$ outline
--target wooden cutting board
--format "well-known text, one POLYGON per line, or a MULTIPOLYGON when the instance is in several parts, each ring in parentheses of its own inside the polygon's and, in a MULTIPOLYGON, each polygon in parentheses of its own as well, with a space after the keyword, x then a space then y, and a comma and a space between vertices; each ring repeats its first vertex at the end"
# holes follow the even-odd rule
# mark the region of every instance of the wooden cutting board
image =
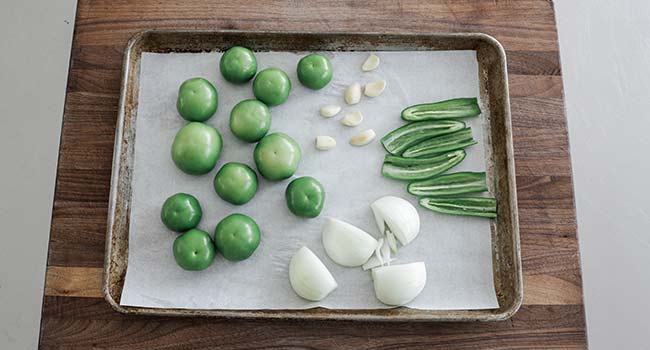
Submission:
POLYGON ((493 349, 582 349, 587 348, 570 159, 553 3, 543 0, 491 1, 373 1, 372 7, 361 1, 244 1, 141 1, 79 0, 64 116, 48 261, 40 344, 43 349, 118 348, 122 349, 295 348, 326 349, 334 348, 493 349), (101 283, 113 147, 124 48, 129 38, 139 31, 152 28, 183 28, 261 30, 415 33, 448 32, 482 32, 492 35, 503 44, 507 51, 519 204, 519 213, 524 273, 524 305, 512 319, 497 323, 402 323, 310 322, 299 321, 131 317, 115 313, 102 298, 101 283))

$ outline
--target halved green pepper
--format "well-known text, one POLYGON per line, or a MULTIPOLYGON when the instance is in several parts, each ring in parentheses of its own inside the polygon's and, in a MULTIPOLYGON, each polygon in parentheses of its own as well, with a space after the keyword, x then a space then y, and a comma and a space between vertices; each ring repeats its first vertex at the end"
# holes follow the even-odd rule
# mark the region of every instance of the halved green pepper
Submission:
POLYGON ((410 194, 417 196, 444 196, 468 193, 481 192, 487 191, 486 178, 485 172, 458 172, 438 176, 427 180, 421 181, 413 182, 408 185, 407 190, 410 194))
POLYGON ((459 163, 465 158, 466 154, 462 149, 428 158, 406 158, 390 155, 386 155, 384 161, 382 169, 382 175, 389 178, 400 180, 420 180, 430 178, 446 171, 459 163))
POLYGON ((481 111, 476 98, 456 98, 437 102, 414 105, 403 110, 401 114, 402 119, 408 121, 418 121, 438 119, 443 119, 462 118, 473 117, 479 115, 481 111))
POLYGON ((402 157, 409 158, 427 157, 444 152, 460 149, 473 145, 478 142, 472 138, 471 128, 468 127, 452 133, 432 138, 414 145, 408 148, 402 153, 402 157))
POLYGON ((423 141, 433 137, 451 133, 465 128, 465 124, 461 121, 447 120, 434 120, 430 121, 426 121, 410 123, 396 129, 387 134, 381 139, 381 143, 388 152, 395 155, 399 155, 409 147, 423 141))
POLYGON ((497 203, 495 198, 481 197, 424 197, 419 200, 419 204, 423 207, 432 211, 445 214, 482 217, 489 218, 496 218, 497 203))

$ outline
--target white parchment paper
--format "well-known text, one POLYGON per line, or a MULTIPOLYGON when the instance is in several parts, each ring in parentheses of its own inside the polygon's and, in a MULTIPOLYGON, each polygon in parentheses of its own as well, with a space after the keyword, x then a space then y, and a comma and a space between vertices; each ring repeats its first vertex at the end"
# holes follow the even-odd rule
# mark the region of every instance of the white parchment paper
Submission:
MULTIPOLYGON (((334 217, 351 223, 379 237, 369 204, 383 195, 398 195, 417 206, 421 219, 421 232, 414 242, 398 251, 396 263, 425 261, 428 282, 422 293, 407 306, 422 309, 481 309, 498 307, 493 282, 489 220, 436 214, 419 207, 415 198, 406 193, 405 183, 383 178, 379 172, 385 152, 377 139, 402 124, 399 113, 405 106, 451 98, 479 96, 478 70, 475 51, 439 51, 434 52, 377 52, 382 62, 376 71, 365 73, 359 68, 368 54, 360 52, 323 52, 333 64, 334 78, 326 88, 316 92, 303 87, 296 77, 296 63, 305 53, 268 52, 256 53, 260 70, 272 66, 281 68, 290 76, 293 86, 288 102, 271 109, 273 118, 270 132, 280 131, 289 134, 301 145, 303 156, 296 176, 310 175, 319 179, 328 193, 321 217, 311 220, 294 217, 285 206, 284 191, 290 180, 273 183, 260 178, 258 194, 244 206, 233 206, 220 199, 213 190, 213 178, 220 166, 229 161, 245 162, 253 167, 253 145, 241 142, 234 137, 228 127, 229 112, 238 101, 253 97, 251 83, 236 85, 226 82, 219 73, 218 63, 222 53, 143 53, 141 67, 127 273, 121 300, 122 305, 164 308, 215 309, 299 309, 320 306, 339 309, 368 309, 386 307, 375 299, 370 273, 358 268, 342 268, 328 258, 321 243, 321 231, 326 217, 334 217), (160 220, 160 208, 166 197, 178 192, 191 193, 199 199, 204 213, 199 227, 212 234, 218 221, 231 213, 240 212, 255 218, 262 231, 261 244, 252 257, 242 262, 232 263, 219 256, 208 269, 198 272, 184 271, 175 264, 171 247, 177 234, 166 229, 160 220), (185 123, 175 109, 177 89, 185 79, 203 76, 213 83, 219 92, 219 110, 207 123, 216 127, 223 136, 223 150, 216 168, 204 176, 189 176, 177 169, 171 160, 170 149, 174 135, 185 123), (295 295, 289 283, 288 266, 292 254, 303 245, 309 247, 331 271, 340 286, 320 303, 308 302, 295 295), (343 100, 343 89, 355 80, 362 84, 378 79, 387 79, 387 90, 377 98, 363 97, 359 105, 347 106, 343 100), (347 142, 354 134, 372 127, 378 135, 374 142, 364 147, 351 147, 347 142), (318 135, 329 135, 337 139, 338 147, 326 152, 316 151, 313 139, 318 135), (357 110, 365 116, 363 123, 355 128, 344 127, 339 121, 345 114, 357 110), (336 117, 328 119, 319 116, 319 108, 327 104, 340 104, 344 109, 336 117)), ((484 118, 480 117, 468 121, 479 144, 469 148, 467 157, 454 171, 466 170, 481 171, 485 169, 484 118)))

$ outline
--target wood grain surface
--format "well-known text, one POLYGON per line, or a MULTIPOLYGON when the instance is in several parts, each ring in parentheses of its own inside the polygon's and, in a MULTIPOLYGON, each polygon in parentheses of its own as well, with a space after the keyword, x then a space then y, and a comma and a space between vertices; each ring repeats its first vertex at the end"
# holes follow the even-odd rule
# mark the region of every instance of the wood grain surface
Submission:
POLYGON ((210 349, 214 348, 323 349, 586 349, 586 339, 571 171, 556 32, 552 2, 541 0, 498 1, 490 0, 432 1, 258 1, 254 2, 193 0, 179 1, 142 0, 138 1, 79 0, 66 100, 55 195, 40 343, 42 349, 210 349), (177 28, 351 32, 368 31, 396 33, 413 32, 484 32, 497 38, 505 47, 508 59, 525 291, 524 307, 510 320, 496 323, 396 323, 308 322, 300 321, 128 317, 114 312, 101 297, 101 269, 103 262, 114 135, 117 113, 123 51, 128 39, 137 32, 153 28, 177 28))

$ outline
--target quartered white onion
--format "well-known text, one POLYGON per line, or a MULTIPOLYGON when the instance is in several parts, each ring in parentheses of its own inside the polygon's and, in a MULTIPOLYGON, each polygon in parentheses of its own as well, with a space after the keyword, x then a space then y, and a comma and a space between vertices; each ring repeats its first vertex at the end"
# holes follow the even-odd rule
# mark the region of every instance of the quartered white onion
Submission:
POLYGON ((303 298, 312 301, 320 301, 337 288, 337 283, 328 269, 316 255, 311 250, 306 247, 302 247, 295 253, 290 262, 289 269, 289 273, 290 283, 294 291, 303 298))
POLYGON ((376 222, 382 234, 386 234, 386 229, 388 229, 402 245, 406 245, 412 241, 418 234, 420 230, 420 222, 419 215, 415 207, 409 202, 401 198, 394 196, 385 196, 377 200, 371 204, 371 208, 374 214, 376 222))
POLYGON ((384 266, 377 267, 372 270, 372 275, 376 297, 383 303, 388 305, 395 306, 405 305, 417 297, 423 289, 426 283, 426 270, 424 262, 416 262, 407 264, 384 266))
POLYGON ((322 233, 322 239, 325 250, 330 258, 339 265, 350 267, 361 266, 368 260, 375 250, 377 246, 377 240, 364 231, 348 223, 335 219, 330 218, 326 223, 322 233))

